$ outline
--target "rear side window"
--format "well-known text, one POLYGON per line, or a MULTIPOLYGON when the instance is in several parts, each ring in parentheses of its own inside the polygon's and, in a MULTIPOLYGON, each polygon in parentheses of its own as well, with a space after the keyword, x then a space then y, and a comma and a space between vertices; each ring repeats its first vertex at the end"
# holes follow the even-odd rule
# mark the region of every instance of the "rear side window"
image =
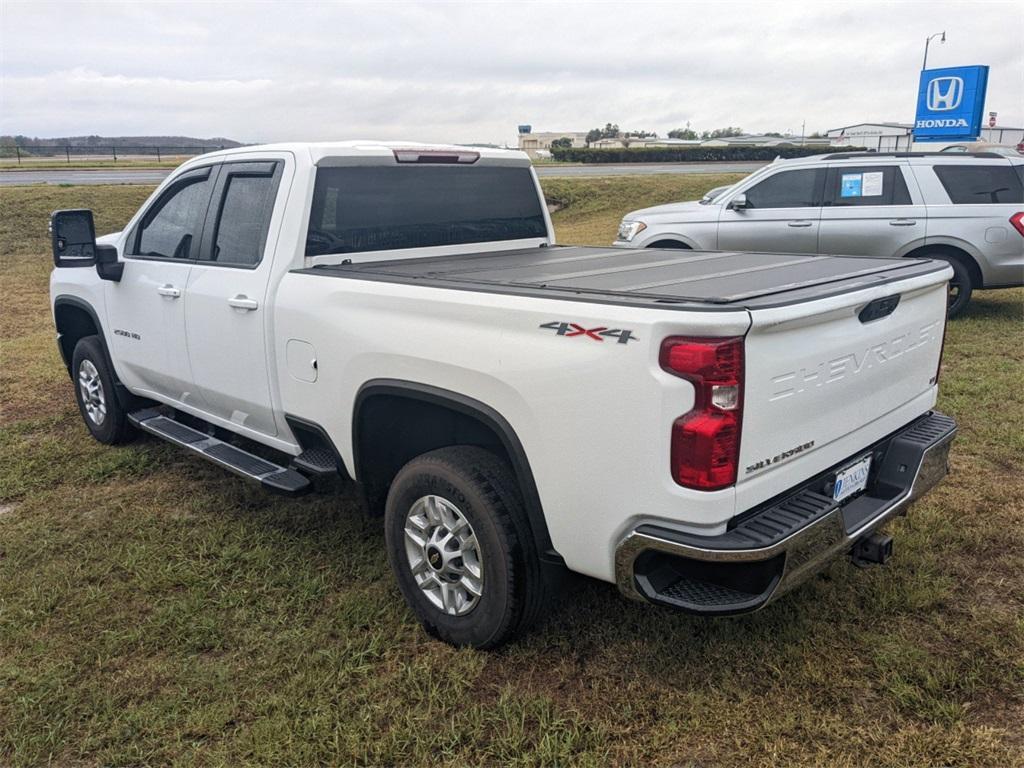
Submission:
POLYGON ((1024 189, 1021 178, 1010 164, 1004 165, 935 165, 934 170, 953 204, 967 204, 1020 203, 1024 202, 1024 189))
POLYGON ((279 174, 274 170, 280 165, 275 163, 242 163, 236 165, 228 164, 224 166, 219 187, 219 210, 208 260, 219 264, 239 266, 255 266, 262 260, 277 191, 279 174))
POLYGON ((412 164, 405 166, 361 166, 317 169, 306 249, 306 255, 387 250, 548 237, 541 201, 529 168, 412 164))
POLYGON ((805 169, 779 172, 767 178, 749 189, 745 193, 749 207, 757 209, 815 207, 821 206, 821 188, 825 173, 825 169, 805 169))
POLYGON ((197 253, 210 195, 210 169, 205 169, 195 174, 187 175, 173 185, 145 214, 139 226, 136 242, 135 253, 143 256, 182 259, 192 258, 197 253))
POLYGON ((911 201, 908 189, 901 169, 896 166, 838 166, 830 169, 826 187, 825 206, 866 206, 889 205, 910 205, 911 201))

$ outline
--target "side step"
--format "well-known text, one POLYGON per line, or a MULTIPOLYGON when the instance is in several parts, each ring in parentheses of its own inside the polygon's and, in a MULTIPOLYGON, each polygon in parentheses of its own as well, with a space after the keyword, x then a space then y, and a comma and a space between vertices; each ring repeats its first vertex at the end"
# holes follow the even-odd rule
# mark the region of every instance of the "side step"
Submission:
POLYGON ((310 490, 312 486, 309 478, 295 470, 280 466, 199 431, 166 416, 155 408, 148 408, 128 414, 129 421, 140 429, 186 449, 244 478, 258 482, 267 489, 280 494, 295 496, 310 490))
POLYGON ((338 474, 338 463, 333 452, 327 447, 312 447, 305 450, 299 455, 294 457, 291 464, 292 468, 299 470, 305 475, 319 477, 338 474))

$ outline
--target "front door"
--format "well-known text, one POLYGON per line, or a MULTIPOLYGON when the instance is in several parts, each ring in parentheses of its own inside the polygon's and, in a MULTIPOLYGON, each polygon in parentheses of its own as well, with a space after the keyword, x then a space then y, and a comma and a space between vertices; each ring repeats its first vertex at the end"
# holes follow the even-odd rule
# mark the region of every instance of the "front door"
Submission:
POLYGON ((123 244, 125 268, 120 282, 104 281, 107 317, 113 358, 119 362, 119 373, 126 386, 137 393, 201 407, 194 395, 185 337, 185 313, 187 286, 200 241, 213 183, 212 169, 207 167, 184 173, 173 181, 146 210, 123 244))
POLYGON ((223 163, 215 188, 201 253, 190 274, 187 287, 186 336, 194 383, 209 413, 268 436, 277 434, 272 403, 267 347, 268 291, 274 248, 266 244, 283 166, 282 161, 223 163))
POLYGON ((818 253, 818 232, 821 209, 821 191, 825 176, 825 168, 783 170, 768 176, 745 190, 739 189, 735 194, 744 193, 748 202, 745 209, 723 207, 719 218, 718 237, 718 249, 723 250, 794 253, 818 253))

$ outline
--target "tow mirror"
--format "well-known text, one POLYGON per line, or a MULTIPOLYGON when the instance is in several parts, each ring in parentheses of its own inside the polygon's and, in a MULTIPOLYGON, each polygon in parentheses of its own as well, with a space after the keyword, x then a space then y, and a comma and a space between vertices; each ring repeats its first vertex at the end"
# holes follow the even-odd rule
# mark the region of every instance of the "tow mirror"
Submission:
POLYGON ((58 210, 51 214, 50 227, 54 263, 57 268, 91 266, 95 263, 96 251, 95 234, 92 211, 85 209, 58 210))
POLYGON ((739 210, 749 209, 750 205, 745 194, 741 193, 733 197, 728 205, 728 209, 739 210))

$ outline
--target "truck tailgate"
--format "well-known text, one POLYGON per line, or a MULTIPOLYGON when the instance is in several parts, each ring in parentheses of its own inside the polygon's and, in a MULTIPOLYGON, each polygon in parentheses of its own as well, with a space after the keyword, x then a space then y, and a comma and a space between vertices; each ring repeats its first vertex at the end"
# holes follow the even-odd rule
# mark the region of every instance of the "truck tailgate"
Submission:
POLYGON ((944 333, 949 269, 889 283, 853 293, 785 306, 750 310, 752 324, 746 339, 746 365, 743 426, 738 477, 738 511, 771 497, 809 476, 843 461, 932 407, 944 333))

